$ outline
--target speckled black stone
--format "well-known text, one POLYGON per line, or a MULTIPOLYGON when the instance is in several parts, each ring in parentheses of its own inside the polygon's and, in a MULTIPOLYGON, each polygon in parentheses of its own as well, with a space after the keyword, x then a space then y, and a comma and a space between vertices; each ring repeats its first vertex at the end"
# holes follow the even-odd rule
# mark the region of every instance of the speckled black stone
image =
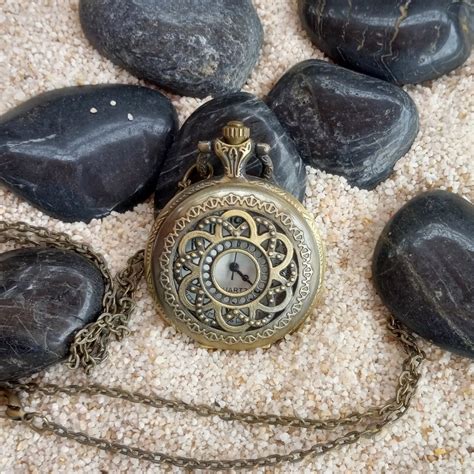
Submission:
POLYGON ((330 173, 344 176, 350 184, 362 188, 371 189, 390 175, 395 164, 410 148, 418 131, 418 116, 415 104, 405 92, 397 86, 320 60, 307 60, 296 65, 283 76, 270 92, 267 102, 296 144, 301 156, 306 163, 330 173))
POLYGON ((100 53, 138 77, 151 81, 177 94, 201 97, 238 90, 244 84, 257 61, 263 40, 263 30, 257 14, 250 0, 201 0, 197 1, 181 0, 80 0, 80 17, 83 30, 89 41, 100 53))
POLYGON ((13 380, 29 375, 60 361, 66 357, 75 332, 96 319, 100 312, 104 288, 104 284, 99 270, 85 258, 74 252, 50 248, 36 248, 17 249, 0 255, 0 381, 13 380))
MULTIPOLYGON (((249 93, 240 92, 221 96, 208 102, 196 110, 184 124, 170 150, 160 174, 155 195, 155 206, 157 210, 161 209, 177 191, 177 184, 187 170, 198 159, 197 146, 199 141, 211 140, 222 136, 222 127, 232 120, 242 120, 251 130, 251 137, 257 142, 270 144, 271 150, 269 154, 274 166, 274 179, 277 184, 291 193, 301 201, 304 196, 306 185, 306 174, 305 167, 292 140, 288 136, 275 116, 265 103, 249 93)), ((256 159, 252 158, 247 169, 248 175, 261 175, 261 165, 256 159)), ((216 174, 219 174, 219 166, 216 166, 216 174)))
POLYGON ((447 73, 461 65, 468 58, 471 48, 469 17, 470 9, 468 2, 448 0, 394 0, 390 1, 358 0, 299 0, 300 17, 314 44, 337 63, 355 70, 399 84, 416 83, 433 79, 447 73))
POLYGON ((170 101, 161 93, 147 88, 127 85, 101 85, 68 88, 55 90, 37 96, 0 117, 0 182, 44 212, 63 221, 88 221, 106 216, 112 211, 122 212, 130 209, 147 198, 155 190, 158 171, 177 129, 176 113, 170 101))
POLYGON ((474 205, 454 193, 438 190, 424 193, 411 200, 394 215, 381 234, 374 253, 373 262, 373 279, 379 295, 395 317, 415 332, 443 348, 466 357, 474 358, 474 205))

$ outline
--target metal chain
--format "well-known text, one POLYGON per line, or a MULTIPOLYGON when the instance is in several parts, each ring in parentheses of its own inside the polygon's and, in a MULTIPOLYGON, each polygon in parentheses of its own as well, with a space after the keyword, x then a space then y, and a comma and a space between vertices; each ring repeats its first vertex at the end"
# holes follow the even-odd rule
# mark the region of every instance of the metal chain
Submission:
MULTIPOLYGON (((202 404, 192 404, 181 401, 92 384, 87 386, 25 383, 10 382, 3 384, 0 390, 0 405, 3 398, 7 418, 22 422, 39 433, 49 433, 106 451, 117 453, 158 464, 170 464, 181 468, 217 470, 268 467, 287 462, 298 462, 308 457, 321 455, 338 447, 355 443, 362 438, 369 437, 378 433, 389 423, 399 419, 408 409, 421 375, 420 368, 425 356, 412 335, 391 316, 388 325, 389 329, 408 355, 403 363, 394 397, 382 406, 369 408, 365 413, 356 412, 337 418, 320 419, 244 412, 202 404), (175 456, 124 445, 71 430, 51 420, 41 413, 23 411, 16 392, 39 393, 48 396, 59 394, 74 395, 85 394, 89 396, 101 395, 157 408, 168 408, 179 412, 189 411, 203 417, 217 416, 226 421, 326 430, 332 430, 349 425, 354 429, 330 441, 315 444, 306 449, 295 450, 285 454, 276 454, 250 459, 209 460, 175 456), (364 426, 355 429, 360 423, 364 426)), ((0 221, 0 243, 9 239, 19 243, 37 245, 46 245, 74 250, 88 258, 100 269, 106 283, 106 293, 103 306, 108 309, 99 318, 101 322, 92 323, 77 334, 72 346, 69 365, 74 368, 81 366, 88 372, 107 356, 107 345, 112 334, 120 340, 127 332, 127 325, 133 306, 132 296, 143 274, 143 252, 139 252, 130 259, 126 268, 112 281, 104 260, 87 246, 73 242, 67 235, 52 233, 45 229, 30 226, 24 223, 8 224, 0 221)))
POLYGON ((44 247, 51 247, 74 251, 86 258, 97 267, 102 276, 105 288, 102 303, 102 312, 95 321, 87 325, 77 333, 70 347, 70 354, 67 363, 71 368, 82 367, 88 374, 97 365, 107 358, 108 352, 108 345, 112 336, 120 341, 128 332, 127 326, 135 303, 131 298, 143 274, 143 261, 144 251, 140 250, 128 260, 126 268, 113 279, 104 258, 95 252, 87 245, 73 241, 66 233, 54 233, 45 228, 33 226, 23 222, 8 223, 0 220, 0 243, 11 241, 17 244, 44 247))
POLYGON ((135 305, 132 297, 144 273, 144 250, 140 250, 130 257, 124 270, 117 274, 109 296, 104 297, 103 311, 96 321, 87 325, 77 333, 70 347, 70 354, 67 363, 69 367, 74 368, 82 367, 88 373, 100 363, 108 357, 108 345, 112 335, 117 340, 121 340, 129 333, 128 324, 135 305))
POLYGON ((209 159, 209 154, 205 152, 199 152, 197 158, 196 162, 189 167, 185 173, 183 177, 178 183, 178 189, 182 190, 190 186, 193 182, 192 176, 194 171, 196 170, 199 176, 199 179, 208 179, 212 177, 214 173, 214 168, 211 163, 209 159))

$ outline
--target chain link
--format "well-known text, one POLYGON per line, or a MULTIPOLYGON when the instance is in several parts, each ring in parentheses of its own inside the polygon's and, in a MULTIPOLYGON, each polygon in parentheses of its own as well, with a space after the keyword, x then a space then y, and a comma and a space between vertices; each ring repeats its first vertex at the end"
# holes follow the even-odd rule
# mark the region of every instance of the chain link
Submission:
POLYGON ((108 357, 108 345, 113 335, 118 341, 128 334, 128 323, 134 307, 132 296, 143 274, 143 261, 144 251, 140 250, 128 260, 126 268, 113 279, 104 258, 99 254, 95 253, 88 245, 73 241, 66 233, 54 233, 45 228, 32 226, 23 222, 8 223, 0 220, 0 243, 11 241, 17 244, 31 246, 50 247, 74 251, 86 258, 97 267, 102 276, 105 286, 102 304, 102 312, 95 321, 87 325, 76 334, 70 348, 70 353, 67 365, 72 368, 82 368, 88 373, 108 357))
POLYGON ((195 170, 198 174, 200 179, 207 179, 211 178, 214 174, 214 168, 209 159, 209 153, 199 152, 196 162, 189 167, 185 173, 183 177, 178 183, 178 189, 182 190, 190 186, 193 181, 192 176, 195 170))
POLYGON ((96 321, 87 325, 77 333, 70 347, 70 354, 67 363, 71 368, 82 367, 87 373, 108 357, 108 345, 112 335, 118 340, 122 340, 128 333, 128 324, 135 305, 132 297, 143 275, 144 250, 140 250, 129 259, 124 270, 117 274, 108 296, 104 297, 103 308, 104 312, 100 315, 96 321))
MULTIPOLYGON (((363 438, 378 434, 388 423, 398 420, 408 409, 421 375, 420 369, 425 356, 413 336, 397 321, 391 316, 388 324, 389 330, 401 344, 407 355, 403 362, 394 397, 380 407, 372 407, 363 413, 355 412, 336 418, 320 419, 236 411, 203 404, 192 404, 176 400, 92 384, 85 386, 9 382, 2 385, 7 408, 6 414, 13 420, 23 422, 38 433, 51 433, 61 437, 73 440, 80 444, 158 464, 170 464, 181 468, 214 470, 233 469, 244 469, 275 466, 287 462, 299 462, 308 457, 321 455, 336 448, 354 443, 363 438), (24 412, 18 404, 16 392, 39 393, 48 396, 63 394, 70 396, 84 394, 90 396, 100 395, 157 408, 168 408, 179 412, 188 411, 202 417, 217 416, 226 421, 235 421, 244 423, 328 430, 350 426, 352 430, 329 441, 315 444, 306 449, 295 450, 285 454, 277 454, 247 459, 209 460, 175 456, 124 445, 71 430, 51 420, 45 415, 35 412, 24 412), (5 395, 6 390, 12 391, 5 395)), ((78 332, 72 344, 68 365, 73 368, 81 367, 88 372, 107 357, 107 346, 112 335, 119 339, 126 335, 128 322, 134 306, 132 297, 143 275, 143 251, 137 252, 128 262, 127 267, 112 280, 104 259, 91 250, 87 245, 75 243, 65 234, 55 233, 23 223, 8 224, 0 220, 0 243, 9 240, 22 244, 49 246, 76 251, 94 263, 102 273, 106 288, 103 301, 104 311, 97 320, 78 332)))

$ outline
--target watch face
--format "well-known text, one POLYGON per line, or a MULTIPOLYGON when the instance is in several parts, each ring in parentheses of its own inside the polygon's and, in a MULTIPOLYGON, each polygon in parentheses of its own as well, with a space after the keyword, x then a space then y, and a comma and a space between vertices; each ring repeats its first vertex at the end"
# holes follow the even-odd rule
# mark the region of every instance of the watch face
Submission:
POLYGON ((261 251, 251 243, 238 239, 229 239, 211 250, 205 260, 203 267, 203 282, 210 294, 226 303, 234 305, 243 304, 250 301, 263 292, 268 280, 268 263, 261 251))
POLYGON ((281 228, 265 216, 240 210, 231 210, 207 216, 198 221, 182 236, 174 262, 174 279, 177 291, 185 306, 204 323, 212 327, 232 332, 240 332, 267 324, 285 309, 285 303, 291 299, 297 279, 297 258, 292 244, 281 228))

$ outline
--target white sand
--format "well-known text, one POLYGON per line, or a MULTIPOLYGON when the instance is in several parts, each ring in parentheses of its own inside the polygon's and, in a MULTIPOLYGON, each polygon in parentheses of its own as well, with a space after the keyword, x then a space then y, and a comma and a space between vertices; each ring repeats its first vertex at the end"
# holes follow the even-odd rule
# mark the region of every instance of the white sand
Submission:
MULTIPOLYGON (((397 164, 395 175, 371 192, 350 188, 344 179, 308 169, 310 184, 305 204, 312 209, 328 245, 328 265, 325 299, 301 331, 269 349, 242 353, 209 352, 196 346, 157 317, 144 284, 139 294, 139 304, 131 325, 132 334, 124 342, 112 344, 110 359, 89 378, 59 365, 38 376, 38 380, 62 382, 99 382, 196 402, 220 404, 239 409, 292 414, 330 416, 379 403, 392 396, 402 356, 398 346, 389 336, 384 323, 387 313, 373 290, 370 274, 371 255, 377 238, 386 221, 403 203, 420 191, 440 187, 473 199, 473 85, 472 63, 432 83, 405 88, 419 107, 422 128, 410 152, 397 164)), ((472 452, 473 431, 472 370, 469 361, 423 343, 428 356, 420 389, 408 414, 374 440, 368 440, 297 465, 286 465, 275 472, 473 472, 472 452)), ((0 0, 1 58, 6 60, 1 72, 1 112, 40 92, 64 86, 104 82, 139 83, 135 78, 111 64, 88 45, 79 28, 77 0, 0 0)), ((165 410, 158 412, 120 403, 106 406, 104 399, 69 401, 60 397, 46 405, 32 404, 49 412, 54 420, 99 436, 182 455, 217 458, 258 456, 276 451, 282 453, 308 445, 326 435, 281 428, 250 427, 218 420, 197 419, 165 410)), ((162 472, 159 467, 77 445, 70 441, 42 436, 0 418, 0 471, 6 473, 89 472, 162 472)), ((128 256, 144 245, 153 217, 151 200, 128 213, 85 224, 65 224, 44 215, 6 190, 0 190, 0 220, 21 220, 67 232, 103 253, 114 271, 122 267, 128 256)), ((303 33, 295 13, 296 0, 259 0, 255 1, 265 29, 265 44, 261 60, 244 89, 263 96, 287 68, 306 58, 323 58, 303 33)), ((196 99, 172 97, 182 121, 202 102, 196 99)))

